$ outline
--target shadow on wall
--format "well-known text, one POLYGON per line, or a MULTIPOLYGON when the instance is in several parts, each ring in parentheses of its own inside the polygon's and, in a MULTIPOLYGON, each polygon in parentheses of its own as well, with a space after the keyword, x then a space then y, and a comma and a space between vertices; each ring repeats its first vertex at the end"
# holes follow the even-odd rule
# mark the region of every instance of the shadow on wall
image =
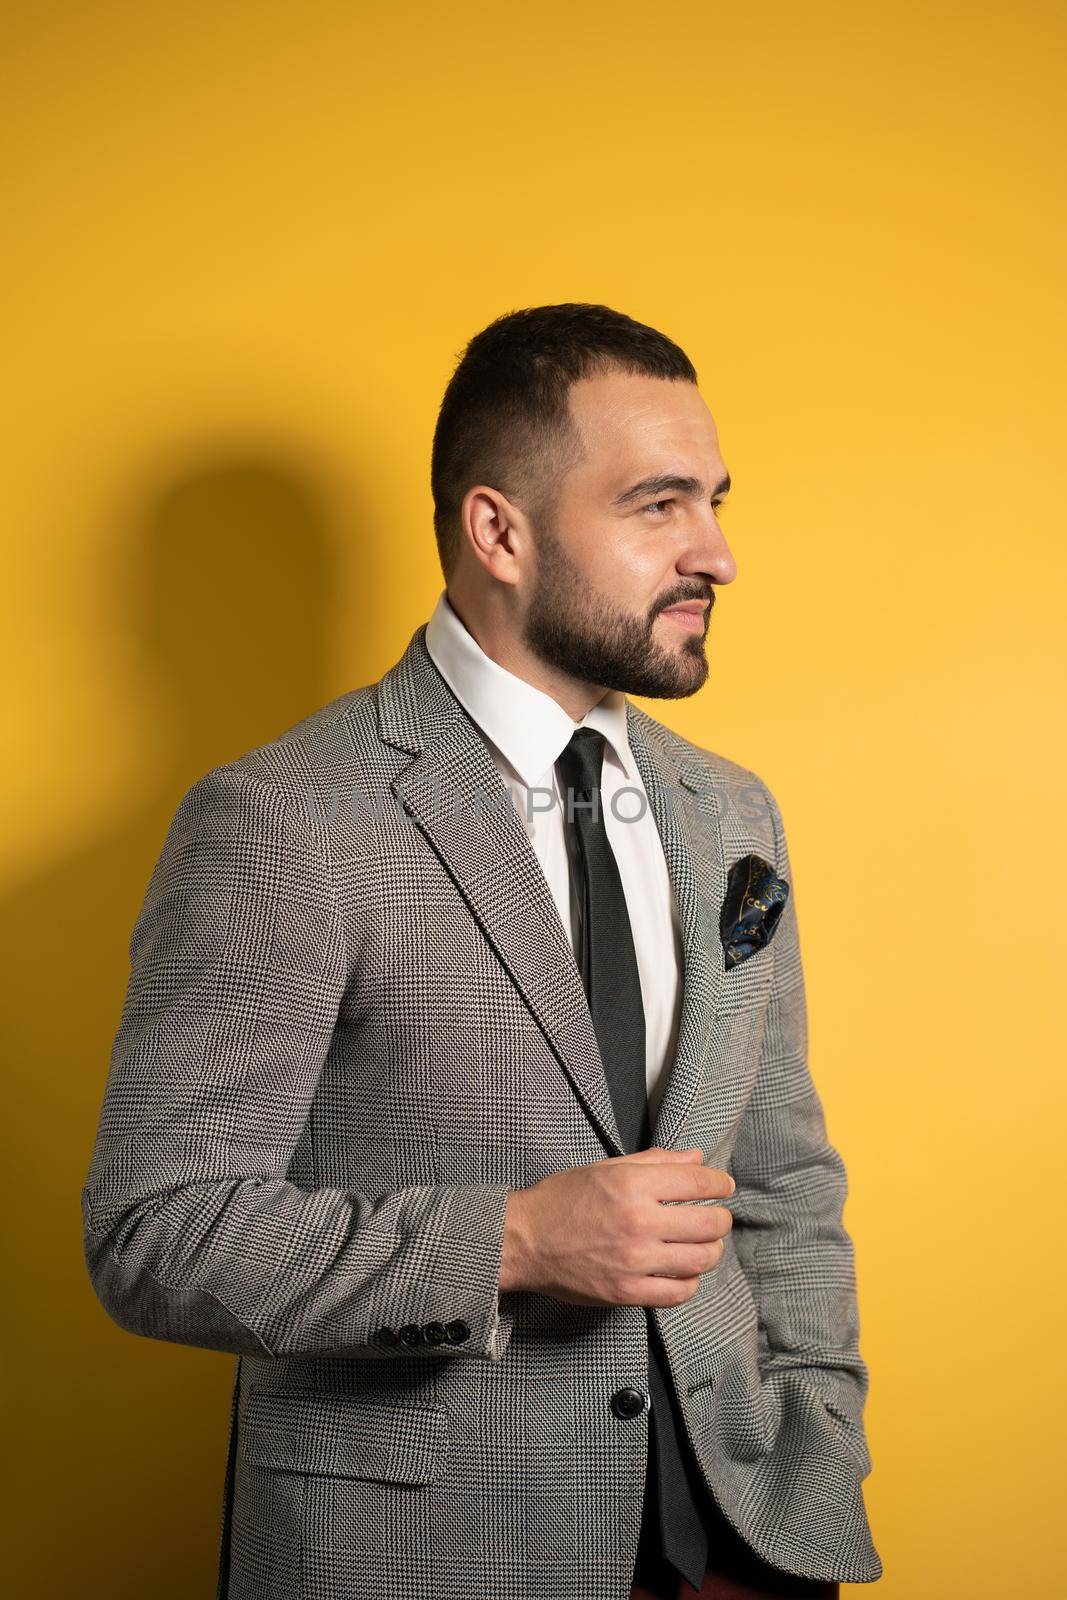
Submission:
MULTIPOLYGON (((82 1258, 79 1196, 86 1175, 128 974, 128 943, 154 863, 180 796, 204 772, 275 736, 359 679, 330 691, 327 676, 339 541, 351 539, 309 479, 288 465, 252 455, 203 463, 183 474, 101 545, 116 551, 108 612, 95 625, 129 639, 130 700, 154 719, 136 786, 122 796, 102 834, 6 895, 3 920, 4 1056, 10 1067, 15 1193, 26 1198, 8 1247, 8 1284, 13 1293, 12 1419, 19 1438, 8 1497, 18 1532, 9 1542, 9 1561, 27 1566, 14 1590, 46 1600, 96 1593, 117 1600, 213 1594, 234 1356, 135 1338, 116 1327, 95 1299, 82 1258)), ((361 566, 376 559, 371 540, 361 566)))

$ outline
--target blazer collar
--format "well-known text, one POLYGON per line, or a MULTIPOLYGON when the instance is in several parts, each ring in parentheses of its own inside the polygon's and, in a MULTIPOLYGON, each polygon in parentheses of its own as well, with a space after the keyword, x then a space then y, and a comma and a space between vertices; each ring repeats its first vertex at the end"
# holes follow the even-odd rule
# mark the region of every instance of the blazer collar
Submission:
MULTIPOLYGON (((381 739, 414 757, 391 781, 392 790, 435 850, 532 1012, 586 1110, 614 1154, 624 1153, 580 972, 540 864, 481 731, 435 665, 425 644, 426 623, 416 629, 402 657, 380 680, 376 701, 381 739)), ((677 1047, 652 1134, 652 1143, 668 1148, 683 1131, 687 1111, 707 1071, 729 1073, 729 1062, 713 1060, 714 1024, 723 993, 723 959, 718 923, 726 888, 717 776, 677 736, 627 699, 627 736, 659 831, 678 906, 684 955, 683 994, 677 1047)))

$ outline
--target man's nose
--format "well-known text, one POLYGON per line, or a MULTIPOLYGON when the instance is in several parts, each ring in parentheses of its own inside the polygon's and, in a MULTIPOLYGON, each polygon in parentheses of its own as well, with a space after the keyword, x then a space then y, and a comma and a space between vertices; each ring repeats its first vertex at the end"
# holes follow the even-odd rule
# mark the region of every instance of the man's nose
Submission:
POLYGON ((737 564, 718 520, 709 509, 706 518, 702 518, 699 527, 694 529, 692 538, 677 562, 678 572, 691 576, 703 576, 717 585, 731 583, 737 577, 737 564))

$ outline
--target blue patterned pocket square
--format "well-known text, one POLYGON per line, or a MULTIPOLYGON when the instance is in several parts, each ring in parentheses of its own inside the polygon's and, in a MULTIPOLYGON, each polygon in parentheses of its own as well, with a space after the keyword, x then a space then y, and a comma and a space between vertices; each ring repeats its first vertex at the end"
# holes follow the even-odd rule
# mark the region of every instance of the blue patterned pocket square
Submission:
POLYGON ((725 966, 727 970, 741 963, 768 944, 775 930, 789 895, 789 883, 776 875, 769 864, 756 855, 748 855, 735 862, 729 869, 727 887, 720 920, 720 931, 725 953, 725 966))

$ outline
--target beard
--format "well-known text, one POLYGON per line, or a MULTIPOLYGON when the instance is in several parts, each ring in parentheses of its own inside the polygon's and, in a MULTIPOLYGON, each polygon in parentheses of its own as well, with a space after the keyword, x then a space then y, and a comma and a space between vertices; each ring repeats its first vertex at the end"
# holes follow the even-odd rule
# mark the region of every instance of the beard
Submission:
MULTIPOLYGON (((654 635, 655 618, 663 609, 686 599, 705 598, 705 594, 676 594, 657 601, 649 616, 635 616, 590 590, 561 542, 542 526, 537 535, 537 570, 534 590, 523 624, 523 641, 542 661, 574 678, 626 693, 658 698, 677 698, 691 695, 702 687, 709 673, 703 644, 707 631, 687 633, 680 630, 678 648, 668 649, 654 635)), ((713 591, 708 594, 708 624, 715 599, 713 591)))

